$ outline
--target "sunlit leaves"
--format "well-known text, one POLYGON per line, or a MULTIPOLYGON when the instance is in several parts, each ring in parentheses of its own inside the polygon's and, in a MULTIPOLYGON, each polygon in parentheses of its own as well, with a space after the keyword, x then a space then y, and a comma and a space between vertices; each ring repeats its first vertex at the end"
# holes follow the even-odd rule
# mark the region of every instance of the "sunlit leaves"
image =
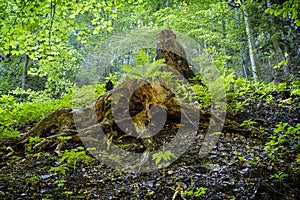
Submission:
POLYGON ((294 22, 297 26, 300 26, 300 0, 288 0, 283 3, 283 5, 274 4, 271 8, 267 8, 264 12, 269 13, 276 16, 281 16, 284 18, 288 17, 290 15, 294 22))
POLYGON ((155 160, 156 165, 160 164, 162 162, 166 162, 170 161, 172 157, 175 158, 176 158, 176 155, 174 154, 169 150, 165 151, 160 151, 157 153, 153 154, 152 159, 153 160, 155 160))
POLYGON ((150 60, 149 57, 145 51, 141 50, 140 50, 137 56, 136 61, 136 65, 139 66, 143 65, 150 64, 150 60))
POLYGON ((67 0, 57 1, 50 0, 42 1, 11 1, 0 2, 0 32, 1 36, 0 43, 0 53, 7 55, 28 55, 31 61, 35 61, 35 65, 41 73, 36 73, 46 75, 50 82, 55 81, 61 82, 56 85, 62 85, 62 87, 68 87, 62 83, 67 83, 65 75, 66 70, 71 70, 76 71, 79 65, 82 60, 78 58, 77 50, 74 51, 70 38, 74 35, 76 36, 72 38, 79 40, 81 44, 89 43, 92 34, 97 35, 107 31, 109 32, 113 30, 110 15, 113 14, 113 18, 117 18, 116 2, 111 0, 105 1, 93 0, 95 1, 65 1, 67 0))

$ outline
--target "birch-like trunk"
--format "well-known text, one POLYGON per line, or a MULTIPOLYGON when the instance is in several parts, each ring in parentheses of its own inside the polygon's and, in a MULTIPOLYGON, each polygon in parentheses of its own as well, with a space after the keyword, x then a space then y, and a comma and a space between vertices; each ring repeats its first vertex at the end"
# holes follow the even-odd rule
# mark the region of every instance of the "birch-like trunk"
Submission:
POLYGON ((21 86, 23 90, 26 90, 27 72, 28 70, 29 56, 27 55, 25 55, 25 61, 22 73, 22 77, 21 86))
POLYGON ((248 45, 250 61, 251 65, 252 73, 254 80, 254 82, 257 82, 257 73, 254 56, 252 44, 252 38, 251 34, 248 20, 247 13, 245 9, 246 8, 242 8, 242 11, 244 18, 245 27, 248 41, 248 45))

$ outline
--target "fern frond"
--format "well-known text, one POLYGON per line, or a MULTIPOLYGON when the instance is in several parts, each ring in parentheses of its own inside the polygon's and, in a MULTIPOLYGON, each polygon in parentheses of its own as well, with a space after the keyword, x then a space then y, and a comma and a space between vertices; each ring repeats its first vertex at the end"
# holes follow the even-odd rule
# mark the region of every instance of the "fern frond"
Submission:
POLYGON ((157 63, 152 63, 148 68, 145 75, 148 77, 152 77, 153 78, 159 75, 161 72, 160 70, 162 66, 160 65, 155 64, 157 63))
POLYGON ((139 66, 146 65, 150 64, 150 59, 146 52, 142 50, 140 50, 136 58, 136 65, 139 66))

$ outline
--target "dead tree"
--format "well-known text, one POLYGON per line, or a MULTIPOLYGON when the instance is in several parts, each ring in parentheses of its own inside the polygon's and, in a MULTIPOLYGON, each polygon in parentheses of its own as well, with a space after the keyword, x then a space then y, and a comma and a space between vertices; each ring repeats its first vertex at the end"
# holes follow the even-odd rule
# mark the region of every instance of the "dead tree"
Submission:
MULTIPOLYGON (((18 144, 25 145, 30 137, 39 136, 44 139, 33 148, 40 149, 48 147, 57 148, 63 145, 56 140, 57 136, 72 136, 75 141, 79 140, 92 143, 91 145, 101 142, 109 148, 110 144, 122 145, 127 144, 126 148, 135 152, 152 151, 161 147, 166 142, 170 141, 175 136, 177 131, 182 125, 182 119, 186 122, 190 123, 191 127, 198 127, 199 119, 191 117, 195 112, 195 108, 181 102, 170 87, 166 81, 160 78, 157 78, 146 81, 137 79, 126 79, 114 88, 103 95, 98 97, 88 108, 80 109, 61 108, 48 115, 19 140, 18 144), (149 129, 158 131, 155 135, 151 135, 148 131, 149 129), (161 121, 166 121, 162 126, 161 121)), ((183 47, 179 44, 174 33, 170 30, 162 30, 157 36, 157 59, 164 58, 166 66, 163 69, 169 71, 175 70, 188 80, 196 75, 193 72, 189 67, 183 47)))

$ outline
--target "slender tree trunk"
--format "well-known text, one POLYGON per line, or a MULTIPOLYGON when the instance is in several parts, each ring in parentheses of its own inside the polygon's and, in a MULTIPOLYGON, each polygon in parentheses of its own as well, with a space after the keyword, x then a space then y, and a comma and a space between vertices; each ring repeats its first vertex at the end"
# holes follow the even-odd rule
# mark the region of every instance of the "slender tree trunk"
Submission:
POLYGON ((126 59, 126 63, 125 61, 126 65, 130 65, 131 57, 131 50, 130 52, 129 50, 128 55, 126 59))
MULTIPOLYGON (((274 61, 273 57, 269 56, 268 63, 268 69, 270 73, 269 72, 270 76, 270 81, 275 80, 276 82, 275 72, 274 68, 273 70, 274 61)), ((273 21, 271 14, 267 14, 269 23, 268 30, 269 30, 268 33, 268 39, 270 39, 272 34, 272 30, 271 32, 270 29, 271 25, 272 27, 273 21)), ((266 4, 266 8, 271 8, 272 6, 270 0, 266 0, 265 2, 266 4)), ((274 42, 273 45, 274 47, 274 42)))
POLYGON ((204 38, 204 43, 203 44, 205 52, 207 49, 207 43, 205 39, 204 38))
POLYGON ((242 61, 243 65, 242 63, 243 68, 243 72, 246 79, 247 81, 248 79, 247 66, 247 62, 246 55, 244 50, 241 50, 242 61))
POLYGON ((250 28, 248 20, 247 13, 245 9, 246 8, 242 8, 242 11, 244 18, 245 27, 248 41, 248 45, 250 61, 251 65, 252 73, 254 80, 254 82, 257 82, 257 70, 256 68, 254 56, 252 42, 252 38, 250 30, 250 28))
MULTIPOLYGON (((224 41, 225 40, 227 36, 226 29, 226 24, 224 19, 222 19, 222 23, 223 37, 224 41)), ((228 59, 226 58, 226 60, 225 67, 227 71, 228 69, 228 59)), ((225 56, 227 55, 226 45, 225 47, 224 45, 224 48, 223 52, 225 56)))
POLYGON ((21 86, 23 90, 26 90, 26 84, 27 76, 28 66, 29 60, 29 56, 25 54, 25 61, 23 70, 22 75, 22 81, 21 86))
MULTIPOLYGON (((240 54, 242 61, 242 66, 244 77, 245 77, 247 81, 248 80, 247 67, 247 61, 245 51, 245 46, 243 42, 242 45, 242 46, 240 50, 240 54)), ((240 29, 241 25, 239 16, 238 11, 237 7, 236 9, 235 7, 235 16, 237 28, 240 29)), ((240 39, 241 43, 243 41, 243 37, 241 35, 240 39)))

